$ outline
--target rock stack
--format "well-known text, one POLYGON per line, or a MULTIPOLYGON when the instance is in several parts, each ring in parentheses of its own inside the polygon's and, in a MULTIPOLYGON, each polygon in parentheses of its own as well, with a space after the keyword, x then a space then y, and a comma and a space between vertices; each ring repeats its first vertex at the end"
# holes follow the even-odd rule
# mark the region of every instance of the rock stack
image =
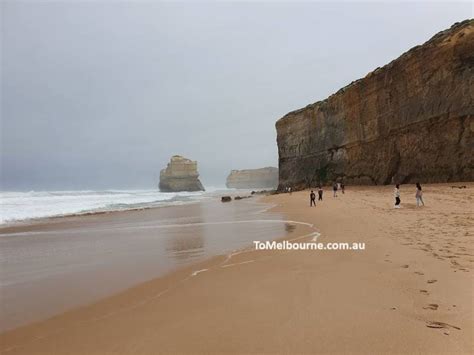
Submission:
POLYGON ((204 191, 204 188, 199 179, 199 174, 197 170, 197 162, 188 159, 178 155, 171 157, 170 161, 165 169, 161 170, 160 175, 159 189, 163 192, 195 191, 204 191))

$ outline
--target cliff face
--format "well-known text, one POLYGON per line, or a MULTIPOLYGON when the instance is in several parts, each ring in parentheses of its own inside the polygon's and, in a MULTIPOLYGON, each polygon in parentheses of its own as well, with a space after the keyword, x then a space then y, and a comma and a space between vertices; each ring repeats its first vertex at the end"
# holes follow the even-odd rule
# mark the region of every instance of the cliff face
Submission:
POLYGON ((238 188, 242 189, 259 188, 276 188, 278 185, 278 169, 274 167, 266 167, 259 169, 237 170, 232 170, 227 178, 226 185, 229 188, 238 188))
POLYGON ((197 169, 197 162, 190 160, 178 155, 173 156, 168 164, 166 169, 161 170, 160 175, 159 189, 163 192, 195 191, 204 191, 204 188, 199 179, 199 175, 197 169))
POLYGON ((386 184, 390 183, 468 181, 474 180, 474 142, 473 102, 474 92, 474 20, 467 20, 439 33, 423 45, 413 48, 389 64, 370 73, 364 78, 350 84, 328 98, 286 115, 276 123, 279 158, 279 187, 288 186, 302 188, 322 182, 342 180, 349 184, 386 184))

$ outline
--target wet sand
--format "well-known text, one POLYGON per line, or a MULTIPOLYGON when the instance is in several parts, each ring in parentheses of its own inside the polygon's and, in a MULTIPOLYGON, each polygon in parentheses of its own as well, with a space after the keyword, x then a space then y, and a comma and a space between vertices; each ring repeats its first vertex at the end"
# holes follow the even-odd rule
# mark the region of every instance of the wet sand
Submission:
MULTIPOLYGON (((86 307, 73 310, 48 320, 0 334, 2 352, 10 354, 90 354, 121 353, 125 354, 186 353, 416 353, 468 354, 473 352, 473 319, 474 219, 473 214, 474 184, 424 185, 425 207, 416 209, 413 186, 402 186, 402 209, 393 209, 392 187, 349 187, 344 195, 334 198, 326 190, 324 201, 310 209, 307 191, 264 197, 264 202, 276 205, 271 211, 284 215, 284 219, 314 224, 320 233, 319 242, 365 242, 365 251, 256 251, 249 249, 237 254, 226 254, 181 269, 86 307), (450 185, 468 185, 466 189, 452 189, 450 185)), ((295 239, 306 233, 298 233, 285 238, 295 239)), ((313 239, 312 234, 300 241, 313 239)))
POLYGON ((269 206, 251 199, 225 204, 215 198, 193 204, 144 210, 40 220, 22 225, 0 229, 0 289, 2 297, 2 308, 0 320, 0 331, 47 318, 75 307, 84 305, 181 268, 209 258, 248 246, 254 238, 269 240, 286 235, 285 225, 280 213, 265 213, 269 206))

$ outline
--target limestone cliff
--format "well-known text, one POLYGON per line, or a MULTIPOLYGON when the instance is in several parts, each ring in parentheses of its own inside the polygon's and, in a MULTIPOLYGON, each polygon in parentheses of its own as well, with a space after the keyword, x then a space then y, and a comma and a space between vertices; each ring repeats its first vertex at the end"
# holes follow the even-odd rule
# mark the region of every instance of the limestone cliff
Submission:
POLYGON ((199 175, 197 169, 197 162, 190 160, 178 155, 173 156, 165 169, 161 170, 160 175, 159 189, 163 192, 195 191, 204 191, 204 188, 199 179, 199 175))
POLYGON ((287 114, 276 123, 279 158, 279 187, 288 186, 301 188, 338 179, 350 184, 386 184, 390 183, 468 181, 474 180, 473 105, 474 89, 474 20, 465 20, 436 35, 423 45, 413 48, 392 62, 343 88, 328 98, 287 114))
POLYGON ((276 188, 278 185, 278 169, 274 167, 266 167, 258 169, 238 170, 232 170, 227 178, 226 185, 229 188, 249 189, 256 188, 276 188))

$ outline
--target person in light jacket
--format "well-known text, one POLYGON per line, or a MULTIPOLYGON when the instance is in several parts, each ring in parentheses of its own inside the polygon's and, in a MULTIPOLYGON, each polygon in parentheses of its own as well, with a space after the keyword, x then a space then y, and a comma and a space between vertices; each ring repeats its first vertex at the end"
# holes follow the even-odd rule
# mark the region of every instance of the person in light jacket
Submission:
POLYGON ((416 202, 417 206, 420 206, 420 204, 424 206, 425 205, 422 197, 423 193, 422 192, 422 188, 420 184, 420 183, 417 182, 416 185, 416 192, 415 196, 416 198, 416 202))
POLYGON ((398 184, 396 184, 396 186, 394 190, 395 204, 394 208, 400 208, 401 199, 400 198, 400 185, 398 184))

